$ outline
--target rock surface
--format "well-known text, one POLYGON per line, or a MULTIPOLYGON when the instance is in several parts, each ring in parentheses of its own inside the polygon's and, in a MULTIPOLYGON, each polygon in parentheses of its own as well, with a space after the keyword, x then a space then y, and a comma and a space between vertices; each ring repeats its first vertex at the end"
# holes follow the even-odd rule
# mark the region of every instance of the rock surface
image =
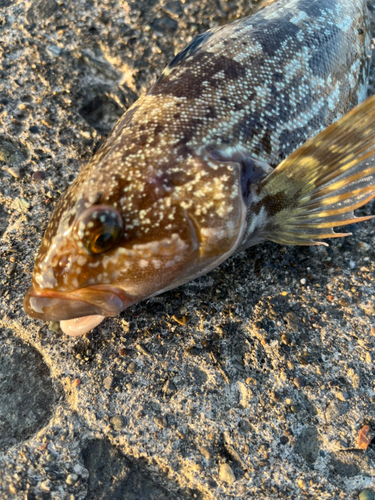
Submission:
MULTIPOLYGON (((375 491, 375 454, 371 444, 367 450, 356 450, 358 431, 366 424, 375 432, 374 349, 375 340, 374 277, 374 222, 350 228, 354 235, 343 240, 333 240, 328 248, 289 248, 267 243, 235 256, 213 272, 185 286, 132 307, 117 318, 107 320, 84 338, 67 338, 55 323, 49 325, 27 318, 22 309, 23 296, 30 283, 33 261, 54 204, 129 105, 150 87, 170 59, 199 32, 250 13, 254 6, 250 1, 215 0, 185 1, 56 0, 0 1, 0 499, 184 499, 357 499, 362 491, 375 491)), ((373 215, 373 203, 358 212, 373 215)), ((375 0, 368 2, 375 17, 375 0)))

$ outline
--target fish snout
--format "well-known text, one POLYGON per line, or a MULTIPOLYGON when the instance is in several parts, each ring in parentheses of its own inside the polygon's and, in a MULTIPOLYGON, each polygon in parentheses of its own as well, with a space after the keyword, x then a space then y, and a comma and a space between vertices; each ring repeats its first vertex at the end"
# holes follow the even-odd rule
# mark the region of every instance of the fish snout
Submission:
POLYGON ((24 301, 24 310, 29 316, 46 321, 61 321, 95 315, 106 316, 116 316, 124 309, 135 302, 129 300, 121 289, 113 287, 106 287, 102 286, 85 288, 69 293, 58 292, 50 290, 37 291, 32 285, 27 292, 24 301))

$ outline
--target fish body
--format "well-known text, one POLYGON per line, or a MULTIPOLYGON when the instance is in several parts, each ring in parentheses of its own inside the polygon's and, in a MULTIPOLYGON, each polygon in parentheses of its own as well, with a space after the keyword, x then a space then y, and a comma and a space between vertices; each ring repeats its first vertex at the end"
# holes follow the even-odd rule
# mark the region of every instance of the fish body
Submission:
MULTIPOLYGON (((332 227, 348 222, 348 213, 374 195, 371 172, 357 166, 346 167, 354 154, 363 155, 364 149, 347 151, 343 138, 343 126, 348 134, 359 130, 358 120, 366 120, 373 107, 371 103, 329 133, 321 132, 319 142, 305 143, 365 99, 370 58, 370 38, 366 3, 362 0, 280 0, 248 17, 199 35, 170 63, 148 93, 137 101, 118 122, 104 144, 58 202, 34 264, 33 283, 24 301, 25 311, 33 317, 49 320, 60 320, 68 333, 84 333, 105 316, 113 316, 138 301, 175 287, 211 270, 235 252, 268 239, 289 244, 316 244, 315 238, 335 237, 332 227), (85 317, 89 326, 79 327, 85 317)), ((373 147, 372 136, 366 139, 366 152, 373 147)), ((359 143, 363 145, 366 129, 362 126, 359 143)))

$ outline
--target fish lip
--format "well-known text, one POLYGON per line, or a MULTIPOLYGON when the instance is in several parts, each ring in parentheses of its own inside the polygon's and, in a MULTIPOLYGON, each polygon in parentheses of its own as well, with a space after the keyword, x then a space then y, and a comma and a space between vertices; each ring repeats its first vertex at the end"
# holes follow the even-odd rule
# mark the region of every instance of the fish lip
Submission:
POLYGON ((101 285, 87 287, 71 292, 66 293, 52 290, 38 290, 31 286, 28 290, 24 299, 24 309, 27 314, 33 318, 49 321, 60 321, 74 319, 91 315, 112 316, 116 316, 124 309, 136 301, 129 297, 119 288, 111 286, 101 285))

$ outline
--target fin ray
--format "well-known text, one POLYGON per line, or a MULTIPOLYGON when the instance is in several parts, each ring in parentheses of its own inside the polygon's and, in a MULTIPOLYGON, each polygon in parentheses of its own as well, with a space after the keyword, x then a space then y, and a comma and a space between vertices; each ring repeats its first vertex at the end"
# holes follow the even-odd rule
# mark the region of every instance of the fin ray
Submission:
POLYGON ((324 239, 345 236, 349 233, 335 233, 332 228, 372 219, 374 216, 355 217, 353 211, 367 203, 375 197, 375 96, 372 96, 322 132, 296 150, 287 158, 268 176, 260 180, 254 190, 254 205, 264 205, 267 215, 267 222, 264 231, 266 239, 285 244, 306 245, 324 244, 315 238, 324 239))

